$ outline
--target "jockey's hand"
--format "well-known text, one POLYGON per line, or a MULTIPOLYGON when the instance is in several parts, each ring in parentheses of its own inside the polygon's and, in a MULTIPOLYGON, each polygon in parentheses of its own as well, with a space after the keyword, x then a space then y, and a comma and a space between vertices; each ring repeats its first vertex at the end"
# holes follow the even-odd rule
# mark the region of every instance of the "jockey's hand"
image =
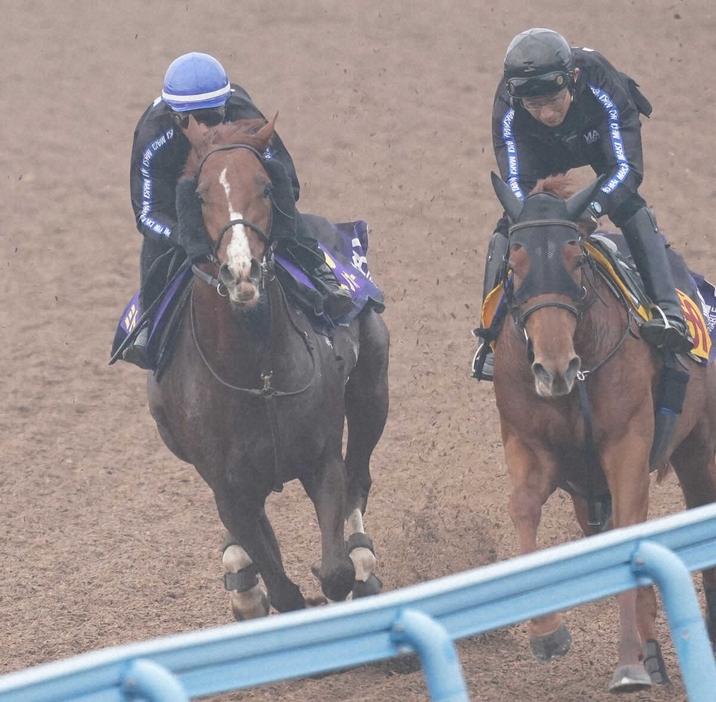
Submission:
POLYGON ((176 189, 176 200, 177 222, 170 236, 171 241, 176 245, 181 247, 192 261, 198 261, 213 253, 213 247, 205 228, 201 206, 201 202, 196 192, 197 178, 185 178, 178 182, 176 189))

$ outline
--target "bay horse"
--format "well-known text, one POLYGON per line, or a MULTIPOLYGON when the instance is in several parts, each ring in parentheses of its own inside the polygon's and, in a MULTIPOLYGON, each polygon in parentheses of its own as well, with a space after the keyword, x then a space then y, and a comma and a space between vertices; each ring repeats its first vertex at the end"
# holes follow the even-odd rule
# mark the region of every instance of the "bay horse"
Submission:
POLYGON ((362 521, 371 485, 370 456, 382 433, 388 412, 388 331, 381 317, 368 306, 348 325, 336 327, 331 335, 316 333, 306 315, 291 303, 273 272, 272 219, 273 184, 262 156, 273 134, 275 118, 257 130, 247 120, 202 129, 191 116, 187 133, 191 146, 183 176, 195 178, 205 226, 215 254, 194 267, 195 276, 171 357, 161 374, 148 373, 148 404, 163 441, 178 458, 193 465, 212 491, 220 518, 228 533, 223 559, 234 618, 241 620, 268 614, 271 606, 279 612, 304 608, 308 601, 285 573, 277 539, 265 511, 266 498, 289 481, 298 479, 315 506, 321 537, 321 557, 312 565, 326 599, 334 601, 378 592, 380 583, 374 575, 375 558, 362 521), (345 420, 348 433, 344 460, 343 439, 345 420))
MULTIPOLYGON (((668 358, 640 338, 635 317, 598 271, 585 246, 585 234, 577 223, 601 183, 597 181, 567 199, 549 191, 564 187, 564 179, 546 179, 523 201, 493 172, 493 186, 511 224, 504 300, 508 311, 495 345, 494 386, 506 462, 512 486, 508 507, 522 554, 535 551, 542 506, 558 487, 570 493, 578 522, 585 536, 604 528, 610 501, 612 528, 624 527, 645 521, 648 515, 650 457, 655 431, 655 409, 662 366, 668 358), (601 505, 608 504, 601 519, 590 518, 589 494, 604 496, 601 505)), ((673 465, 688 509, 716 501, 716 372, 713 366, 682 359, 690 377, 678 422, 658 464, 660 475, 673 465)), ((657 608, 653 587, 617 594, 620 616, 618 663, 609 687, 612 692, 628 692, 648 688, 654 682, 669 682, 654 628, 657 608)), ((529 622, 531 650, 537 659, 548 660, 566 654, 572 641, 560 614, 550 614, 529 622)), ((703 571, 711 638, 716 621, 716 568, 703 571)))

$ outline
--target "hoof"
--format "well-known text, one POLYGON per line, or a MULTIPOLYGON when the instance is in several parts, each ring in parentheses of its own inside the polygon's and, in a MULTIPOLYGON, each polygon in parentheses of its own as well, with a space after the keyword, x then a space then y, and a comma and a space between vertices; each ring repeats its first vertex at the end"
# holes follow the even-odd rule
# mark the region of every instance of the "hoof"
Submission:
POLYGON ((251 619, 263 617, 268 615, 270 609, 269 602, 263 590, 260 590, 260 599, 253 596, 257 593, 241 593, 233 591, 230 594, 230 603, 233 617, 237 621, 245 621, 251 619))
POLYGON ((559 658, 567 654, 571 646, 571 635, 563 622, 554 632, 543 636, 530 636, 530 646, 533 656, 537 659, 544 662, 548 662, 554 659, 559 658))
POLYGON ((353 563, 350 558, 346 558, 334 571, 327 573, 322 572, 323 565, 321 559, 317 559, 311 566, 311 570, 313 574, 320 582, 322 591, 326 598, 330 601, 336 602, 345 600, 352 591, 355 580, 355 569, 353 563))
POLYGON ((609 686, 609 691, 613 693, 627 693, 641 691, 652 687, 652 680, 643 665, 628 665, 619 667, 616 671, 609 686))
POLYGON ((316 596, 312 597, 305 597, 305 603, 307 608, 310 608, 322 606, 329 604, 329 602, 326 597, 322 596, 316 596))
POLYGON ((672 685, 667 673, 665 664, 659 643, 653 639, 649 639, 646 643, 644 649, 644 667, 650 678, 653 684, 672 685))
POLYGON ((353 587, 352 594, 353 599, 380 594, 382 587, 382 583, 379 578, 373 574, 371 574, 366 581, 356 580, 353 587))

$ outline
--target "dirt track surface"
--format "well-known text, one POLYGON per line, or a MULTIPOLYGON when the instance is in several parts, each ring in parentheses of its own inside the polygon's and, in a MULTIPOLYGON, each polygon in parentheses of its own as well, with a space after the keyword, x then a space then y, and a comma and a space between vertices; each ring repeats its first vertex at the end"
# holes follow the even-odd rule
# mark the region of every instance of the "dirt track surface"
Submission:
MULTIPOLYGON (((712 121, 716 108, 713 80, 715 20, 713 0, 582 4, 552 0, 542 12, 511 3, 305 0, 292 3, 134 0, 112 3, 0 0, 3 118, 0 122, 0 259, 2 404, 0 408, 0 553, 0 673, 122 643, 229 623, 218 547, 222 532, 210 492, 193 470, 165 450, 146 407, 144 373, 125 364, 106 366, 118 315, 137 286, 140 236, 134 228, 128 193, 129 152, 136 119, 159 91, 166 66, 178 55, 196 49, 216 55, 267 115, 280 112, 278 129, 294 158, 302 184, 301 209, 339 220, 365 218, 372 226, 370 266, 388 301, 385 317, 392 333, 390 418, 373 463, 374 486, 366 522, 378 548, 380 576, 390 590, 511 557, 517 548, 506 510, 508 488, 492 388, 468 378, 486 242, 499 212, 488 178, 494 166, 489 129, 492 96, 506 46, 516 33, 533 25, 555 28, 573 43, 595 47, 636 78, 656 108, 644 131, 647 176, 641 191, 657 212, 661 226, 694 269, 716 279, 716 249, 709 207, 716 194, 712 121)), ((603 700, 616 658, 618 609, 611 599, 574 610, 566 618, 575 640, 569 657, 547 666, 532 661, 523 625, 459 643, 459 652, 473 700, 603 700)), ((234 700, 426 700, 422 672, 401 673, 379 664, 315 680, 300 680, 220 697, 234 700)), ((318 592, 308 567, 319 551, 315 514, 300 489, 291 485, 269 505, 289 573, 309 595, 318 592)), ((540 544, 546 546, 577 538, 578 531, 564 496, 557 494, 545 509, 540 544)), ((660 630, 675 687, 632 696, 635 701, 686 699, 663 615, 660 630)), ((652 517, 682 509, 674 477, 653 489, 652 517)))

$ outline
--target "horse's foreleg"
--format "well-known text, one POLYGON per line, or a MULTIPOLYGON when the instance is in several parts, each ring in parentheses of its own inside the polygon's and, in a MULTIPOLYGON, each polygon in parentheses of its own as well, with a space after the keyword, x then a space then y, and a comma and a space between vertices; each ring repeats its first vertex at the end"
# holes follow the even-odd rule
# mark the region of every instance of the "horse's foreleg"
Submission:
MULTIPOLYGON (((287 576, 284 570, 278 544, 263 507, 263 503, 254 504, 231 495, 226 491, 221 493, 215 492, 215 497, 220 517, 226 528, 234 537, 240 551, 228 551, 228 560, 224 560, 224 566, 237 567, 241 570, 254 564, 261 576, 267 588, 270 604, 279 612, 290 611, 305 608, 305 601, 298 587, 287 576)), ((250 584, 237 581, 240 586, 250 584)), ((236 580, 231 575, 228 580, 236 580)))
MULTIPOLYGON (((710 442, 689 438, 679 448, 672 457, 672 464, 678 476, 687 508, 692 508, 716 502, 716 463, 713 459, 713 452, 710 442)), ((707 621, 710 639, 716 646, 716 566, 702 571, 702 579, 707 609, 707 621)))
MULTIPOLYGON (((633 428, 628 433, 604 447, 602 454, 602 463, 612 497, 613 523, 615 528, 630 526, 645 521, 648 513, 649 474, 648 470, 649 442, 634 439, 638 429, 633 428)), ((653 683, 644 666, 644 650, 648 639, 642 639, 642 630, 649 639, 654 637, 656 612, 653 590, 645 589, 641 594, 634 590, 620 593, 616 596, 620 612, 620 639, 618 647, 618 665, 609 688, 613 692, 630 692, 647 688, 653 683), (637 616, 637 606, 640 610, 637 616)), ((650 436, 642 425, 638 432, 639 437, 650 436)), ((645 419, 645 424, 652 420, 650 416, 645 419)))
POLYGON ((327 599, 335 601, 344 600, 351 591, 355 577, 355 568, 347 553, 344 541, 344 518, 346 487, 345 467, 341 458, 337 457, 329 461, 317 474, 314 480, 303 480, 304 488, 314 504, 321 534, 321 555, 320 564, 314 571, 321 583, 322 590, 327 599))
MULTIPOLYGON (((540 521, 542 507, 555 488, 557 471, 556 463, 546 451, 535 450, 510 433, 509 428, 503 428, 503 442, 505 450, 505 456, 513 486, 508 505, 509 513, 516 530, 521 554, 531 553, 537 549, 537 531, 540 521)), ((533 655, 540 660, 548 661, 566 654, 571 646, 571 638, 559 613, 553 613, 529 621, 530 644, 533 655)))
POLYGON ((266 596, 258 581, 258 570, 246 552, 228 532, 224 542, 222 562, 226 571, 225 578, 225 586, 230 594, 230 604, 234 618, 239 621, 266 616, 269 611, 269 604, 266 596))

